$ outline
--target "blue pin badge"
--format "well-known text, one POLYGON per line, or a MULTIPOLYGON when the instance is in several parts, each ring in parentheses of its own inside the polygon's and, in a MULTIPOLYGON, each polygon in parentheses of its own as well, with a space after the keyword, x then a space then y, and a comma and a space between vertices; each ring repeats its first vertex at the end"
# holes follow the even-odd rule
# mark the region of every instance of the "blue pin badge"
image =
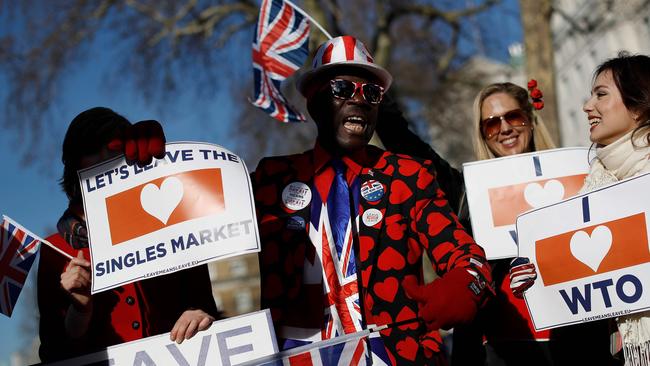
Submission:
POLYGON ((380 200, 384 195, 385 191, 383 185, 379 182, 375 180, 368 180, 361 185, 360 191, 363 198, 369 202, 375 202, 380 200))
POLYGON ((301 230, 305 229, 305 221, 302 217, 298 216, 293 216, 288 218, 286 226, 288 230, 301 230))

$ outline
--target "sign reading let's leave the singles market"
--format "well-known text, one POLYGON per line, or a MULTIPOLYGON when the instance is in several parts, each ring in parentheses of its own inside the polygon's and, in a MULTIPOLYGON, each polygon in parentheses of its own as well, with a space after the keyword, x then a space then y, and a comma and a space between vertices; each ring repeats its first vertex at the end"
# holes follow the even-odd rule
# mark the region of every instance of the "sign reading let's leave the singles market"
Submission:
POLYGON ((530 259, 537 267, 538 277, 533 286, 524 294, 535 328, 539 330, 619 316, 650 309, 650 253, 648 231, 650 207, 647 190, 650 185, 650 174, 646 174, 521 215, 517 220, 520 248, 519 255, 530 259))
POLYGON ((488 259, 513 257, 517 255, 517 235, 515 224, 517 216, 526 211, 548 205, 577 194, 589 169, 587 148, 565 148, 535 152, 462 164, 474 238, 485 250, 488 259))
POLYGON ((79 172, 90 243, 91 260, 93 265, 92 294, 141 279, 174 272, 215 260, 259 250, 259 239, 249 176, 244 162, 235 154, 217 145, 198 143, 167 143, 164 159, 156 159, 147 166, 127 165, 122 156, 79 172))

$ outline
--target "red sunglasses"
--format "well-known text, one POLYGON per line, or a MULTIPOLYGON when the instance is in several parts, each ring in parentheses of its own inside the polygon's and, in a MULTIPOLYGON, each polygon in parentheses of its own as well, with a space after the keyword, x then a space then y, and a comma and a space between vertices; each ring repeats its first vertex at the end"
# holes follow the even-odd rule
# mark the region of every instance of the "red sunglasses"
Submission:
POLYGON ((481 131, 485 139, 489 139, 496 135, 500 133, 501 127, 501 122, 504 121, 513 127, 517 127, 526 126, 529 122, 527 115, 520 109, 516 109, 507 112, 500 116, 491 116, 487 118, 482 120, 480 124, 481 131))
POLYGON ((369 103, 375 105, 380 103, 382 99, 384 91, 383 87, 373 83, 364 83, 341 79, 334 79, 330 81, 330 85, 333 96, 339 99, 352 99, 358 90, 359 90, 364 99, 369 103))

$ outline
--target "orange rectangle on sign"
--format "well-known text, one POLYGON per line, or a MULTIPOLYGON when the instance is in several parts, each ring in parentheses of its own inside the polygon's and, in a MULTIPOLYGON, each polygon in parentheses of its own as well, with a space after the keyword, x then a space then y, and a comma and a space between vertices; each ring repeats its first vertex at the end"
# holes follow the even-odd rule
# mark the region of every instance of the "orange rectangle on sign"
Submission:
POLYGON ((576 195, 584 183, 585 174, 574 175, 541 180, 500 187, 490 188, 488 192, 494 227, 496 227, 515 224, 517 216, 522 213, 534 208, 539 207, 576 195))
POLYGON ((631 216, 583 228, 536 241, 535 247, 538 270, 543 282, 547 286, 595 275, 644 263, 650 262, 650 252, 648 245, 645 213, 639 213, 631 216))
POLYGON ((189 171, 162 177, 105 198, 112 245, 116 245, 124 242, 178 223, 222 212, 225 208, 221 170, 216 168, 189 171))

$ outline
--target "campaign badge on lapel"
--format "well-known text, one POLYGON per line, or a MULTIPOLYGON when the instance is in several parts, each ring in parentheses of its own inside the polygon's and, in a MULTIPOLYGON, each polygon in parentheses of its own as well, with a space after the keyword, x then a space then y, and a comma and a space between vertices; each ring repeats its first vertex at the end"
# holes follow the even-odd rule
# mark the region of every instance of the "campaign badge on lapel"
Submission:
POLYGON ((362 196, 366 201, 371 202, 376 202, 380 200, 384 195, 385 191, 383 185, 379 182, 375 180, 368 180, 361 185, 360 191, 362 196))
POLYGON ((312 194, 311 190, 307 184, 300 182, 292 182, 285 187, 282 192, 282 199, 283 203, 287 208, 291 210, 296 211, 300 210, 306 207, 311 201, 312 194))
POLYGON ((365 211, 362 216, 362 220, 364 224, 365 225, 369 227, 373 226, 380 222, 383 218, 383 215, 381 211, 377 209, 372 208, 365 211))
POLYGON ((290 230, 301 230, 305 229, 305 221, 302 217, 298 216, 291 216, 293 217, 289 217, 287 221, 286 228, 290 230))

